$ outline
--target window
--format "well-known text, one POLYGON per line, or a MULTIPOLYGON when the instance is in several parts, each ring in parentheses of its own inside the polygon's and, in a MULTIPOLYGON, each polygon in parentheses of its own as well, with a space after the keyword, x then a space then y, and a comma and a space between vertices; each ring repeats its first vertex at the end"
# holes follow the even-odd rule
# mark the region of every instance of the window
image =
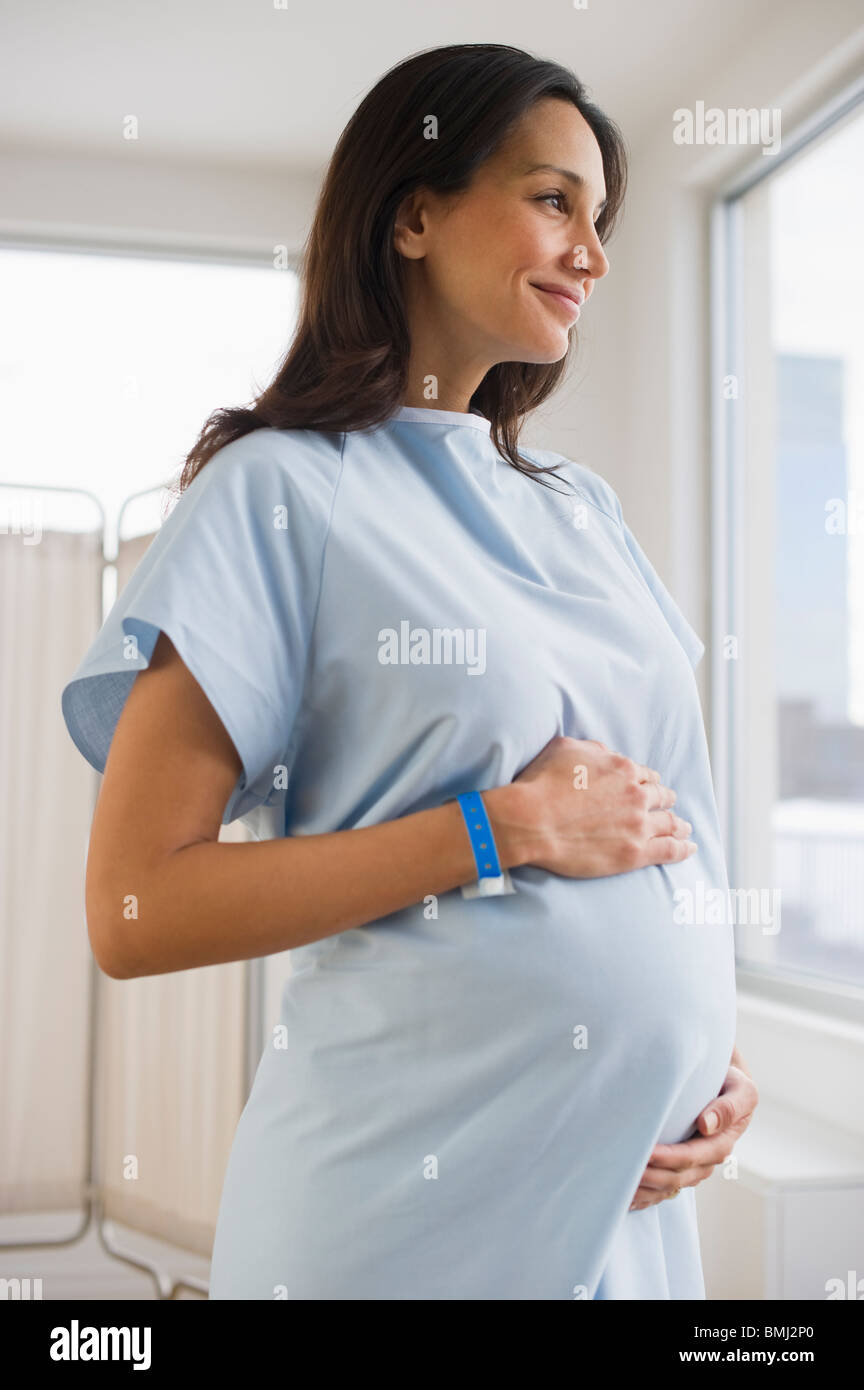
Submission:
POLYGON ((864 185, 864 108, 859 91, 770 170, 763 168, 717 210, 718 247, 723 267, 718 309, 722 320, 716 363, 715 618, 712 700, 715 775, 721 783, 739 964, 799 983, 864 990, 864 343, 860 328, 864 306, 864 185))
MULTIPOLYGON (((208 415, 219 406, 244 404, 269 381, 292 336, 296 322, 297 278, 292 269, 139 256, 6 248, 0 251, 0 299, 4 306, 4 339, 0 354, 0 377, 5 461, 0 483, 83 489, 95 494, 105 511, 110 535, 125 497, 172 481, 208 415)), ((45 525, 69 530, 94 526, 94 507, 77 504, 67 493, 39 497, 45 525)), ((160 522, 159 493, 139 524, 147 531, 160 522)), ((3 501, 12 511, 23 506, 23 496, 8 488, 3 501)))

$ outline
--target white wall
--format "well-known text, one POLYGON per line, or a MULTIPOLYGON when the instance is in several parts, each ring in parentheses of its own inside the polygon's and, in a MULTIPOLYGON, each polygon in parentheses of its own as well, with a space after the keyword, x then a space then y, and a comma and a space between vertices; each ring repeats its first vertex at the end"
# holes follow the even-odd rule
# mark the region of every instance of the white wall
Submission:
POLYGON ((271 263, 274 245, 285 245, 292 251, 299 251, 310 222, 319 183, 319 175, 279 168, 185 164, 145 159, 130 142, 128 153, 114 158, 11 150, 0 154, 0 186, 5 190, 0 213, 0 237, 107 243, 111 246, 180 248, 205 253, 220 250, 245 255, 259 255, 265 263, 271 263))

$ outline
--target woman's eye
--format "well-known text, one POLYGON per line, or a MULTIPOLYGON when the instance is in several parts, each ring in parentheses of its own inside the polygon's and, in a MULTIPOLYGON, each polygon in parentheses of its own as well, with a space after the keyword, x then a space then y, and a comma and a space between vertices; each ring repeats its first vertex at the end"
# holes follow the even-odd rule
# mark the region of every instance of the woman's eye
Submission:
MULTIPOLYGON (((557 192, 545 195, 540 195, 537 201, 542 201, 557 200, 564 204, 565 208, 567 201, 565 193, 557 192)), ((558 210, 564 210, 563 208, 558 210)))

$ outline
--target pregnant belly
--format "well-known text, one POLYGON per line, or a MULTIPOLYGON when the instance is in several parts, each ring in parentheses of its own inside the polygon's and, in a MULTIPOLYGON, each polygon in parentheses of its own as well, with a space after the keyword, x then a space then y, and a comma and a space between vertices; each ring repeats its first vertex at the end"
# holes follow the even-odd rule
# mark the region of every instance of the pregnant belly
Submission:
POLYGON ((734 984, 731 927, 678 926, 672 919, 675 888, 695 874, 690 863, 594 880, 567 880, 529 868, 514 871, 515 894, 468 902, 458 891, 295 951, 274 1038, 265 1050, 232 1150, 214 1253, 217 1297, 270 1297, 277 1283, 295 1297, 438 1297, 572 1298, 575 1285, 595 1288, 654 1145, 688 1138, 695 1118, 721 1087, 734 1043, 734 984), (235 1248, 255 1251, 255 1265, 234 1256, 235 1248))
POLYGON ((437 1154, 449 1132, 473 1130, 474 1141, 541 1153, 555 1137, 565 1143, 626 1145, 636 1166, 657 1142, 677 1142, 691 1135, 698 1112, 717 1094, 726 1074, 736 1034, 732 926, 684 925, 674 922, 675 889, 695 880, 691 862, 594 880, 569 880, 531 868, 515 871, 516 894, 467 902, 459 893, 442 895, 434 917, 420 905, 298 952, 282 1011, 294 1080, 332 1118, 353 1115, 367 1137, 411 1134, 437 1154))
POLYGON ((736 1024, 733 926, 675 920, 681 889, 696 892, 702 867, 692 860, 669 866, 652 866, 632 873, 585 881, 534 878, 520 886, 528 899, 536 898, 533 934, 541 956, 556 964, 557 996, 547 971, 528 976, 541 994, 548 984, 553 1015, 562 1022, 568 1009, 576 1008, 583 1016, 586 1069, 604 1077, 611 1103, 619 1086, 644 1118, 644 1133, 653 1142, 674 1143, 690 1136, 697 1116, 722 1086, 734 1045, 736 1024))

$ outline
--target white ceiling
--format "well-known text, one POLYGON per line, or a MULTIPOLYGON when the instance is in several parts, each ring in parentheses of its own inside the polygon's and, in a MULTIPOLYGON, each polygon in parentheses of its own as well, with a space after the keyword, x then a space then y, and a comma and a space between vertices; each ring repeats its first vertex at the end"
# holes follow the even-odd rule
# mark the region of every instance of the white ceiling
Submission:
MULTIPOLYGON (((649 126, 679 105, 712 100, 710 78, 758 28, 781 24, 790 0, 588 0, 588 9, 576 9, 572 0, 466 0, 430 6, 427 0, 333 0, 317 5, 271 0, 146 0, 140 5, 107 0, 0 0, 0 139, 8 146, 116 155, 122 148, 121 121, 130 113, 139 119, 138 157, 320 169, 359 99, 386 69, 412 52, 453 42, 509 43, 570 66, 589 88, 589 95, 618 121, 632 150, 649 126)), ((754 91, 747 104, 762 105, 768 100, 754 91)))

